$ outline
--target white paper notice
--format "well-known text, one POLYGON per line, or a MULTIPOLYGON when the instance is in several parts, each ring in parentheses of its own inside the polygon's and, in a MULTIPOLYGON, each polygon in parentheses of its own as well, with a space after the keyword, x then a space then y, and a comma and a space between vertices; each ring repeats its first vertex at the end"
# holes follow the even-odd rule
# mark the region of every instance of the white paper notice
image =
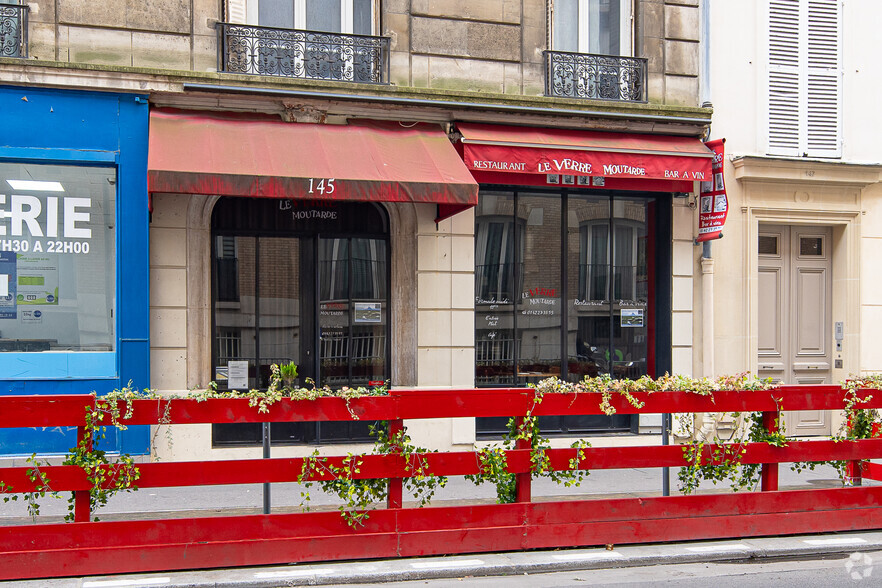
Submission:
POLYGON ((9 295, 9 275, 5 274, 0 274, 0 296, 4 297, 9 295))
POLYGON ((232 390, 248 390, 248 361, 229 361, 227 366, 228 368, 228 388, 232 390))

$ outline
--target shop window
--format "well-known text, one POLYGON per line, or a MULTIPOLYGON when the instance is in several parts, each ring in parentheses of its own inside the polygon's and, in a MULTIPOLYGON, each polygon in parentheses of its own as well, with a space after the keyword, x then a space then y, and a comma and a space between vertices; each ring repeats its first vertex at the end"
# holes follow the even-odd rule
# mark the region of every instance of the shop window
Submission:
POLYGON ((115 347, 115 223, 116 170, 106 167, 49 165, 29 163, 0 163, 0 320, 0 352, 69 351, 113 351, 115 347))
MULTIPOLYGON (((656 228, 656 198, 611 194, 599 196, 572 192, 507 192, 482 190, 476 210, 476 307, 476 386, 526 385, 554 375, 572 382, 606 373, 618 378, 632 378, 655 373, 655 341, 649 336, 655 319, 653 292, 657 261, 671 253, 656 248, 649 237, 656 228)), ((630 417, 544 417, 539 425, 550 432, 569 433, 629 429, 630 417)), ((478 433, 497 433, 504 429, 506 419, 478 419, 478 433)))
MULTIPOLYGON (((342 203, 221 198, 213 214, 215 292, 213 306, 214 334, 214 377, 220 389, 267 388, 272 364, 292 362, 298 365, 299 385, 306 385, 307 377, 320 386, 365 386, 381 384, 388 379, 388 230, 385 215, 377 205, 364 203, 342 203), (247 363, 247 381, 230 382, 230 361, 247 363), (300 214, 311 209, 322 209, 323 215, 300 214), (234 284, 237 302, 230 302, 234 284)), ((276 423, 271 426, 273 443, 329 442, 367 440, 369 423, 276 423)), ((258 444, 261 439, 260 425, 214 425, 213 438, 214 445, 258 444)))

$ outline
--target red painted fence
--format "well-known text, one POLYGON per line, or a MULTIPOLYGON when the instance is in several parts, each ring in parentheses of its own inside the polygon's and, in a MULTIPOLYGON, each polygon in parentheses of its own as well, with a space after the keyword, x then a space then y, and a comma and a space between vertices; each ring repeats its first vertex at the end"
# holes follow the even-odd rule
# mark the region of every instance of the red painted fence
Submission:
MULTIPOLYGON (((372 512, 363 526, 350 527, 337 511, 183 519, 89 522, 88 483, 84 471, 76 466, 43 467, 53 490, 77 493, 77 523, 0 526, 0 580, 367 558, 384 558, 460 553, 840 531, 882 528, 882 487, 846 487, 833 489, 777 491, 777 467, 781 462, 851 460, 865 476, 878 466, 859 461, 882 458, 882 437, 856 441, 793 441, 783 448, 762 443, 746 445, 742 463, 762 463, 762 492, 531 503, 529 448, 508 451, 508 470, 518 475, 517 504, 401 508, 401 479, 411 475, 401 455, 365 455, 357 478, 389 478, 389 505, 372 512)), ((351 420, 386 420, 398 428, 404 419, 480 416, 599 414, 600 394, 547 394, 535 407, 531 389, 466 389, 438 391, 393 391, 389 396, 352 399, 324 398, 312 401, 281 400, 262 415, 244 399, 177 400, 137 400, 129 424, 168 424, 351 420)), ((687 392, 635 393, 645 404, 639 411, 615 394, 611 403, 619 413, 764 412, 765 422, 772 423, 780 410, 844 409, 844 392, 837 386, 786 386, 767 391, 726 391, 710 397, 687 392)), ((299 457, 226 461, 140 463, 139 488, 297 481, 305 461, 299 457)), ((9 396, 0 398, 0 427, 84 426, 85 409, 95 400, 89 396, 9 396)), ((586 448, 579 467, 585 470, 687 466, 682 446, 586 448)), ((482 472, 476 452, 426 453, 427 470, 437 476, 459 476, 482 472)), ((0 480, 20 493, 35 489, 25 467, 0 468, 0 480)), ((552 468, 567 469, 576 449, 549 450, 552 468)), ((882 394, 877 390, 859 390, 860 408, 882 408, 882 394)), ((715 447, 707 446, 704 452, 709 459, 715 447)))

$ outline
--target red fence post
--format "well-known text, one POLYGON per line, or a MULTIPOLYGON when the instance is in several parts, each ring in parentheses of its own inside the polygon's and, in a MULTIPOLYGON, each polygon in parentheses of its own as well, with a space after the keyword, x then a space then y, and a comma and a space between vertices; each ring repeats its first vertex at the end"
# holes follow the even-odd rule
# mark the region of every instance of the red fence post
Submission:
MULTIPOLYGON (((532 471, 527 471, 529 472, 516 474, 516 502, 521 503, 527 503, 531 502, 531 491, 532 471)), ((520 438, 516 440, 516 449, 531 449, 531 439, 520 438)), ((526 417, 517 417, 517 427, 520 432, 525 422, 526 417)))
MULTIPOLYGON (((778 463, 763 463, 761 471, 761 491, 778 491, 778 463)), ((771 412, 763 412, 762 417, 763 427, 770 433, 774 433, 778 431, 778 421, 779 411, 773 411, 771 412)))
MULTIPOLYGON (((74 492, 74 522, 89 522, 91 518, 90 505, 90 490, 78 490, 74 492)), ((87 430, 85 426, 77 426, 77 446, 79 447, 85 442, 87 451, 91 451, 93 440, 90 435, 87 439, 87 430)))
MULTIPOLYGON (((388 482, 387 505, 388 508, 402 508, 403 504, 403 480, 400 478, 389 478, 388 482)), ((400 419, 389 421, 389 436, 391 440, 403 430, 403 421, 400 419)))

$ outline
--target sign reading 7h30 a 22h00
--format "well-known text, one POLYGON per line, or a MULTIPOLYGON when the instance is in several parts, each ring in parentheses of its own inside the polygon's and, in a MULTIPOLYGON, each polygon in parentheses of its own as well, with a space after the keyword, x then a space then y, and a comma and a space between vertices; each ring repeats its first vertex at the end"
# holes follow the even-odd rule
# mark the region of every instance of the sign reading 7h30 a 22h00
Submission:
POLYGON ((722 230, 728 213, 728 203, 724 180, 724 150, 725 138, 706 142, 707 147, 713 151, 712 174, 711 181, 702 181, 700 185, 699 234, 695 242, 701 242, 722 238, 722 230))

